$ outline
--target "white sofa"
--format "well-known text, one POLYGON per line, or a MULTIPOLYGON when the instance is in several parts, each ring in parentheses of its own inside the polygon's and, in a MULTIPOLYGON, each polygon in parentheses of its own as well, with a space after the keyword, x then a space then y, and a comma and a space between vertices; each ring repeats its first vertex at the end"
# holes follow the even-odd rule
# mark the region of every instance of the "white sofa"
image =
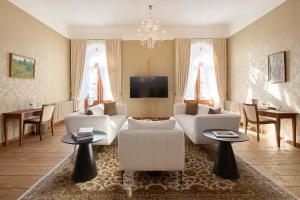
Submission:
POLYGON ((206 138, 203 134, 203 130, 214 129, 227 129, 235 131, 239 131, 240 119, 240 115, 230 112, 224 111, 220 114, 208 114, 209 107, 205 105, 198 105, 198 115, 189 115, 185 114, 186 104, 182 103, 175 103, 174 106, 174 117, 185 133, 189 138, 192 141, 196 144, 200 144, 211 143, 212 141, 206 138))
POLYGON ((126 120, 127 116, 127 108, 126 104, 118 104, 117 102, 116 107, 117 111, 117 115, 110 116, 106 115, 104 115, 104 109, 103 104, 101 104, 88 108, 93 111, 94 115, 86 115, 81 112, 79 112, 73 113, 65 117, 64 122, 68 133, 72 132, 77 131, 82 127, 92 127, 95 129, 93 130, 98 130, 102 131, 106 133, 106 138, 94 144, 95 145, 110 145, 117 135, 120 129, 126 120))
POLYGON ((176 126, 176 122, 174 118, 170 120, 158 121, 146 121, 136 120, 129 118, 122 128, 118 136, 118 151, 120 168, 122 172, 127 171, 183 171, 184 169, 185 149, 184 134, 180 128, 176 126), (169 123, 170 126, 163 126, 169 123))

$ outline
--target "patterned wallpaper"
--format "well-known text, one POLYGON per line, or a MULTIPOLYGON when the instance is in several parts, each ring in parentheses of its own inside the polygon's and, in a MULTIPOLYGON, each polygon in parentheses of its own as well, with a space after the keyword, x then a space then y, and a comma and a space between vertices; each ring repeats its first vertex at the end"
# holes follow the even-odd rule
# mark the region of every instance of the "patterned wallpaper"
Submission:
MULTIPOLYGON (((69 99, 70 88, 69 67, 69 40, 55 32, 43 24, 6 1, 0 1, 0 27, 1 27, 0 42, 0 113, 28 108, 30 101, 35 100, 41 101, 45 103, 64 101, 69 99), (9 53, 11 52, 37 59, 36 64, 35 79, 20 79, 8 77, 9 72, 9 53)), ((16 122, 10 120, 9 127, 9 139, 18 137, 18 126, 16 122)), ((0 142, 3 138, 3 122, 1 114, 0 133, 1 137, 0 142)))
MULTIPOLYGON (((287 2, 269 13, 229 39, 229 100, 237 103, 250 102, 252 98, 258 98, 260 103, 269 103, 278 107, 281 106, 281 110, 292 111, 300 113, 300 25, 300 13, 298 12, 300 8, 300 1, 296 0, 288 0, 287 2), (268 83, 268 55, 281 51, 287 51, 287 83, 272 84, 268 83)), ((283 136, 287 138, 291 138, 291 123, 285 120, 282 128, 283 136)), ((298 144, 300 142, 300 121, 298 116, 297 125, 298 144)))

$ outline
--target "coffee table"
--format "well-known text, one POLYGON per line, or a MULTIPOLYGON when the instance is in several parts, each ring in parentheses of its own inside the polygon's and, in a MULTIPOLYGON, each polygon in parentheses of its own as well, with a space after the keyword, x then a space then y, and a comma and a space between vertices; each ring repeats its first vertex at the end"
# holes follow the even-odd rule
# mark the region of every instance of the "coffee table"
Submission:
POLYGON ((69 133, 64 136, 61 140, 63 143, 75 145, 79 145, 78 151, 74 168, 72 176, 72 179, 76 182, 84 182, 93 179, 97 174, 97 170, 93 153, 92 146, 91 144, 102 140, 106 137, 105 133, 101 131, 94 131, 93 139, 86 140, 82 141, 77 141, 71 136, 73 135, 69 133))
POLYGON ((233 131, 240 136, 237 138, 223 138, 217 137, 211 132, 214 131, 218 131, 216 130, 207 130, 203 132, 204 136, 210 139, 215 140, 219 142, 216 158, 214 165, 213 171, 216 175, 225 179, 237 179, 240 177, 236 162, 231 143, 238 142, 243 142, 249 140, 249 137, 243 133, 237 131, 233 131))

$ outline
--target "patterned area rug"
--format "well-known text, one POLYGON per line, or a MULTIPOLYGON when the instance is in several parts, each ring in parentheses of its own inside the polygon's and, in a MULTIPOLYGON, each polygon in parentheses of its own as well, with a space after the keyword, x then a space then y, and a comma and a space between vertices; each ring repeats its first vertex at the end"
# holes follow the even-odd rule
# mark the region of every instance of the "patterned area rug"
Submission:
POLYGON ((121 183, 121 173, 118 166, 117 141, 109 146, 102 146, 94 148, 98 173, 97 177, 90 181, 83 183, 74 183, 71 178, 74 161, 71 156, 60 165, 25 194, 22 199, 32 199, 36 200, 43 199, 97 199, 106 200, 141 199, 145 200, 152 199, 170 199, 182 200, 185 199, 206 199, 210 200, 225 199, 230 199, 247 200, 254 199, 291 200, 296 198, 288 193, 249 165, 237 157, 237 161, 240 172, 241 178, 236 181, 225 180, 216 176, 212 172, 213 162, 216 149, 216 145, 195 145, 186 138, 186 161, 185 170, 183 174, 183 181, 181 184, 179 172, 164 172, 159 176, 152 176, 145 172, 126 172, 124 176, 124 184, 121 183))

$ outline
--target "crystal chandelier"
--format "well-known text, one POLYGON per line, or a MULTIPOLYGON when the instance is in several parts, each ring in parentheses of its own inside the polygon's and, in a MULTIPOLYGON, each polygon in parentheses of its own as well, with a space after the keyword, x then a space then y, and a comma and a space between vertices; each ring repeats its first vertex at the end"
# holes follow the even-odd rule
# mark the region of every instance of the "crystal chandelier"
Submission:
POLYGON ((142 22, 141 26, 138 30, 139 36, 141 37, 141 41, 143 46, 147 46, 149 48, 154 48, 156 44, 162 42, 165 37, 166 33, 165 30, 160 31, 160 24, 158 20, 153 20, 151 15, 152 5, 149 5, 149 16, 143 21, 142 22))

